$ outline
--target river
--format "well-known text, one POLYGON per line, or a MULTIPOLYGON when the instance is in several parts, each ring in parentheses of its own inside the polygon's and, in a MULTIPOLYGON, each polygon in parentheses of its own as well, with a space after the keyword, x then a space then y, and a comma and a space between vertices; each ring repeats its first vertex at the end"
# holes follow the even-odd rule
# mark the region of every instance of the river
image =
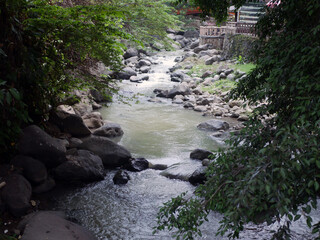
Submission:
MULTIPOLYGON (((148 102, 149 98, 154 96, 154 88, 169 89, 176 83, 171 82, 167 69, 175 64, 174 58, 183 54, 182 51, 159 53, 154 59, 158 64, 152 66, 151 73, 147 74, 150 80, 138 84, 127 81, 120 83, 120 94, 128 98, 125 104, 117 98, 110 106, 101 110, 101 114, 106 120, 119 123, 124 131, 124 135, 118 142, 124 146, 136 157, 143 157, 155 164, 165 164, 169 166, 174 165, 176 172, 190 172, 201 166, 201 162, 190 160, 189 155, 192 150, 199 148, 214 150, 223 145, 210 137, 208 133, 197 129, 196 125, 210 118, 190 110, 186 110, 180 105, 173 105, 166 99, 161 99, 161 103, 148 102)), ((87 185, 86 187, 70 191, 66 194, 57 198, 55 209, 66 211, 68 215, 92 231, 101 240, 122 240, 174 239, 172 233, 166 231, 153 235, 152 232, 156 222, 157 211, 162 204, 181 193, 187 191, 191 194, 195 187, 187 182, 167 178, 161 175, 161 171, 150 169, 139 173, 129 172, 131 180, 124 186, 114 185, 112 179, 116 171, 109 171, 103 181, 87 185)), ((277 224, 269 226, 263 225, 248 225, 242 234, 240 239, 270 239, 271 231, 276 229, 277 224)), ((203 237, 195 239, 228 239, 214 236, 222 218, 218 213, 210 213, 209 221, 202 226, 203 237)), ((294 240, 309 239, 306 234, 305 225, 301 221, 294 224, 294 240)))

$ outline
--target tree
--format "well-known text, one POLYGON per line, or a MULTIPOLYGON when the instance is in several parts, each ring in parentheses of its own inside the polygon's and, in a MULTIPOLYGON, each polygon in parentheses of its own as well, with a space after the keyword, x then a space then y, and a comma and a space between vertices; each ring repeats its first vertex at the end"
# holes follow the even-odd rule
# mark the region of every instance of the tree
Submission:
POLYGON ((0 0, 0 119, 1 123, 0 130, 0 158, 10 159, 10 150, 14 150, 16 139, 22 126, 32 121, 36 124, 42 124, 47 121, 49 110, 57 105, 66 94, 75 88, 80 89, 87 87, 113 90, 114 83, 110 78, 93 76, 89 69, 100 61, 111 70, 119 70, 122 66, 121 56, 126 47, 124 41, 139 42, 135 39, 142 40, 144 36, 155 35, 161 36, 160 40, 164 40, 165 29, 175 23, 175 18, 168 15, 169 8, 163 5, 163 1, 152 2, 147 0, 133 1, 126 0, 115 3, 109 0, 0 0), (144 20, 150 25, 157 16, 164 17, 151 27, 142 25, 144 20), (130 22, 130 28, 136 31, 130 31, 123 26, 130 22), (148 4, 152 6, 144 9, 148 4))
MULTIPOLYGON (((227 233, 230 238, 237 238, 245 223, 266 221, 271 224, 283 217, 287 219, 274 235, 274 239, 290 239, 290 223, 301 218, 301 208, 304 213, 307 224, 320 239, 320 223, 313 223, 309 214, 312 208, 316 208, 318 198, 320 194, 320 59, 320 3, 316 0, 305 1, 301 0, 283 0, 279 6, 272 9, 266 9, 266 13, 259 21, 256 27, 259 38, 259 47, 255 53, 257 57, 257 66, 246 78, 239 82, 237 86, 229 95, 234 99, 239 98, 257 106, 252 115, 239 136, 232 136, 227 150, 221 150, 212 156, 214 160, 208 168, 206 174, 208 181, 196 189, 194 199, 185 199, 183 194, 166 203, 159 211, 157 230, 178 228, 179 234, 184 234, 184 239, 192 239, 194 233, 200 234, 198 229, 210 211, 218 211, 224 214, 218 233, 222 235, 227 233)), ((198 0, 201 7, 209 7, 206 12, 211 12, 220 19, 224 19, 227 1, 206 1, 198 0)), ((232 1, 236 4, 242 4, 244 1, 232 1)))

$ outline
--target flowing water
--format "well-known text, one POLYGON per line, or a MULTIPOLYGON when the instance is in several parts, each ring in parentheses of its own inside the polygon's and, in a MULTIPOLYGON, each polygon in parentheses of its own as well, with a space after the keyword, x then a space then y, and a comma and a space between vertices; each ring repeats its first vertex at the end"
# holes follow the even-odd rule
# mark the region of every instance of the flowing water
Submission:
MULTIPOLYGON (((174 66, 174 58, 183 53, 178 51, 171 53, 160 53, 155 60, 159 64, 152 66, 152 73, 148 74, 150 79, 139 84, 126 81, 120 84, 122 95, 129 98, 130 105, 117 100, 110 106, 101 110, 104 119, 120 124, 125 132, 124 136, 119 140, 119 144, 124 146, 136 157, 144 157, 154 164, 165 164, 169 166, 174 165, 177 172, 191 172, 200 166, 201 162, 190 160, 189 155, 192 150, 199 148, 214 150, 223 145, 210 137, 209 133, 196 129, 197 124, 208 119, 193 111, 186 110, 178 105, 173 105, 167 99, 161 99, 162 103, 149 102, 150 97, 154 96, 153 92, 155 88, 169 89, 174 85, 167 74, 168 68, 174 66)), ((131 180, 124 186, 114 185, 112 179, 116 171, 109 171, 104 181, 92 184, 80 189, 73 190, 58 199, 56 209, 63 209, 72 217, 76 219, 84 226, 91 230, 100 240, 163 239, 175 239, 170 232, 160 232, 153 236, 152 232, 156 222, 157 211, 162 204, 181 193, 187 191, 191 194, 194 188, 190 183, 177 180, 169 179, 161 175, 161 171, 149 169, 138 173, 129 172, 131 180)), ((270 239, 271 231, 276 229, 277 225, 267 226, 263 225, 248 225, 240 239, 270 239)), ((195 239, 227 239, 215 236, 222 216, 213 212, 209 217, 209 222, 202 225, 203 237, 195 239)), ((294 225, 294 240, 309 239, 306 234, 305 226, 301 221, 294 225)))

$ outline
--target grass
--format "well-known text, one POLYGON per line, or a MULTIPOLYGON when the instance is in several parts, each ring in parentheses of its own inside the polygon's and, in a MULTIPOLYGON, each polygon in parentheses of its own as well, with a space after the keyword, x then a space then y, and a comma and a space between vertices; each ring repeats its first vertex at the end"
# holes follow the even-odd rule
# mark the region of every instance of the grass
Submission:
POLYGON ((209 92, 210 94, 214 94, 220 92, 225 92, 230 90, 236 87, 237 83, 235 81, 226 79, 222 79, 224 80, 219 80, 213 83, 209 86, 205 87, 202 87, 202 90, 205 91, 209 92))
POLYGON ((236 69, 243 72, 248 73, 256 67, 256 65, 252 63, 247 63, 249 64, 236 64, 230 65, 230 68, 236 69))

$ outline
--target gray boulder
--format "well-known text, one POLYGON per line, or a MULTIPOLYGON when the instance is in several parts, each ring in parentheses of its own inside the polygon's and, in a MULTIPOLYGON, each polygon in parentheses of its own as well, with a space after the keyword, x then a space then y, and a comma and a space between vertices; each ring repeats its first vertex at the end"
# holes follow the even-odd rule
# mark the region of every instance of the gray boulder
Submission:
POLYGON ((103 164, 101 158, 95 155, 88 151, 84 150, 77 150, 74 155, 67 155, 67 161, 57 167, 54 171, 55 177, 56 179, 69 182, 70 181, 77 181, 86 182, 102 180, 104 177, 104 169, 103 164))
POLYGON ((19 217, 25 214, 29 208, 30 206, 30 200, 32 192, 32 188, 30 184, 22 175, 16 174, 12 174, 5 178, 5 180, 6 184, 1 193, 1 197, 3 201, 8 207, 9 210, 14 216, 19 217))
POLYGON ((138 56, 139 54, 138 50, 134 48, 131 48, 127 49, 124 55, 124 58, 127 59, 129 58, 138 56))
POLYGON ((183 84, 179 84, 179 85, 170 90, 167 95, 168 98, 172 98, 172 99, 177 95, 190 95, 191 93, 190 88, 187 86, 183 84))
POLYGON ((82 102, 81 102, 79 103, 78 103, 74 105, 73 104, 73 108, 75 112, 78 116, 82 116, 91 112, 92 112, 93 109, 91 104, 82 102))
POLYGON ((130 176, 129 175, 126 171, 120 170, 115 174, 115 175, 113 179, 114 184, 120 185, 121 184, 125 184, 130 180, 130 176))
POLYGON ((205 50, 208 50, 208 45, 206 44, 204 45, 199 45, 198 47, 194 48, 193 52, 194 51, 196 53, 198 53, 205 50))
POLYGON ((200 169, 195 170, 192 174, 189 179, 189 181, 191 184, 196 186, 197 185, 205 183, 205 182, 207 179, 205 173, 205 168, 203 167, 198 168, 200 169))
POLYGON ((200 33, 198 32, 200 31, 194 30, 188 30, 184 33, 184 37, 187 38, 198 38, 200 33))
POLYGON ((53 178, 49 177, 41 184, 36 186, 35 185, 32 189, 32 192, 38 194, 44 193, 49 191, 53 189, 56 185, 55 180, 53 178))
POLYGON ((23 130, 18 143, 18 148, 19 152, 23 155, 34 157, 43 163, 48 167, 53 167, 57 166, 66 161, 65 152, 66 154, 66 149, 64 144, 61 140, 53 138, 37 126, 36 125, 32 125, 27 127, 23 130))
POLYGON ((205 62, 205 65, 211 65, 216 61, 216 57, 212 57, 208 58, 205 62))
POLYGON ((121 72, 117 74, 117 78, 120 79, 130 79, 131 76, 137 76, 137 74, 133 69, 129 67, 125 67, 121 72))
POLYGON ((209 70, 208 70, 202 74, 201 78, 206 78, 213 74, 213 72, 209 70))
POLYGON ((201 160, 208 159, 213 153, 209 151, 202 149, 197 149, 193 150, 190 154, 190 158, 193 159, 201 160))
MULTIPOLYGON (((99 91, 95 89, 91 89, 90 92, 91 96, 93 97, 94 101, 98 103, 108 101, 110 101, 110 97, 106 96, 102 93, 99 91)), ((106 94, 111 95, 110 93, 106 93, 106 94)))
POLYGON ((151 67, 147 66, 142 66, 140 69, 141 73, 148 73, 151 69, 151 67))
POLYGON ((149 165, 149 161, 144 158, 133 158, 128 161, 130 162, 123 167, 129 171, 138 172, 148 169, 149 165))
POLYGON ((28 215, 20 222, 18 228, 23 234, 21 240, 76 240, 97 240, 94 235, 80 225, 76 224, 65 219, 66 217, 63 213, 59 212, 47 211, 40 211, 28 215))
POLYGON ((61 126, 63 131, 70 134, 75 137, 83 137, 87 136, 91 134, 91 132, 84 122, 82 118, 80 116, 73 114, 75 115, 70 115, 67 117, 63 119, 60 119, 60 126, 61 126))
POLYGON ((131 158, 131 153, 125 148, 124 147, 113 142, 109 139, 104 137, 93 136, 89 138, 83 141, 83 142, 79 147, 80 149, 84 149, 90 151, 99 156, 102 160, 104 166, 108 168, 119 167, 123 165, 128 163, 130 158, 131 158))
POLYGON ((219 120, 213 119, 212 119, 205 122, 201 123, 196 127, 203 130, 215 131, 224 130, 228 130, 229 128, 229 124, 227 122, 219 120))
POLYGON ((20 171, 21 171, 25 178, 29 180, 32 184, 38 185, 45 181, 47 179, 48 173, 47 175, 47 170, 44 164, 41 162, 37 160, 30 157, 19 155, 18 155, 9 163, 14 166, 14 168, 20 171))
POLYGON ((148 60, 144 59, 141 59, 138 63, 138 67, 147 66, 151 66, 152 63, 148 60))
POLYGON ((140 77, 136 76, 131 76, 130 78, 130 82, 141 83, 142 79, 141 81, 140 77))
POLYGON ((183 81, 186 74, 180 70, 178 70, 170 74, 171 79, 174 78, 182 79, 180 80, 183 81))
POLYGON ((110 138, 111 137, 118 137, 123 135, 124 133, 120 125, 116 123, 107 123, 101 127, 97 129, 93 132, 93 135, 106 137, 110 138))
POLYGON ((206 112, 207 111, 207 107, 205 106, 195 106, 194 109, 194 111, 199 112, 206 112))
POLYGON ((84 115, 82 118, 84 122, 89 129, 95 129, 100 127, 104 125, 103 120, 100 112, 91 112, 91 113, 84 115))
POLYGON ((169 167, 165 170, 160 173, 160 175, 164 176, 171 179, 176 179, 184 181, 188 181, 194 171, 195 167, 195 165, 187 162, 188 163, 182 163, 174 164, 169 167))
POLYGON ((190 44, 190 49, 194 49, 199 46, 199 40, 197 40, 195 41, 190 44))

